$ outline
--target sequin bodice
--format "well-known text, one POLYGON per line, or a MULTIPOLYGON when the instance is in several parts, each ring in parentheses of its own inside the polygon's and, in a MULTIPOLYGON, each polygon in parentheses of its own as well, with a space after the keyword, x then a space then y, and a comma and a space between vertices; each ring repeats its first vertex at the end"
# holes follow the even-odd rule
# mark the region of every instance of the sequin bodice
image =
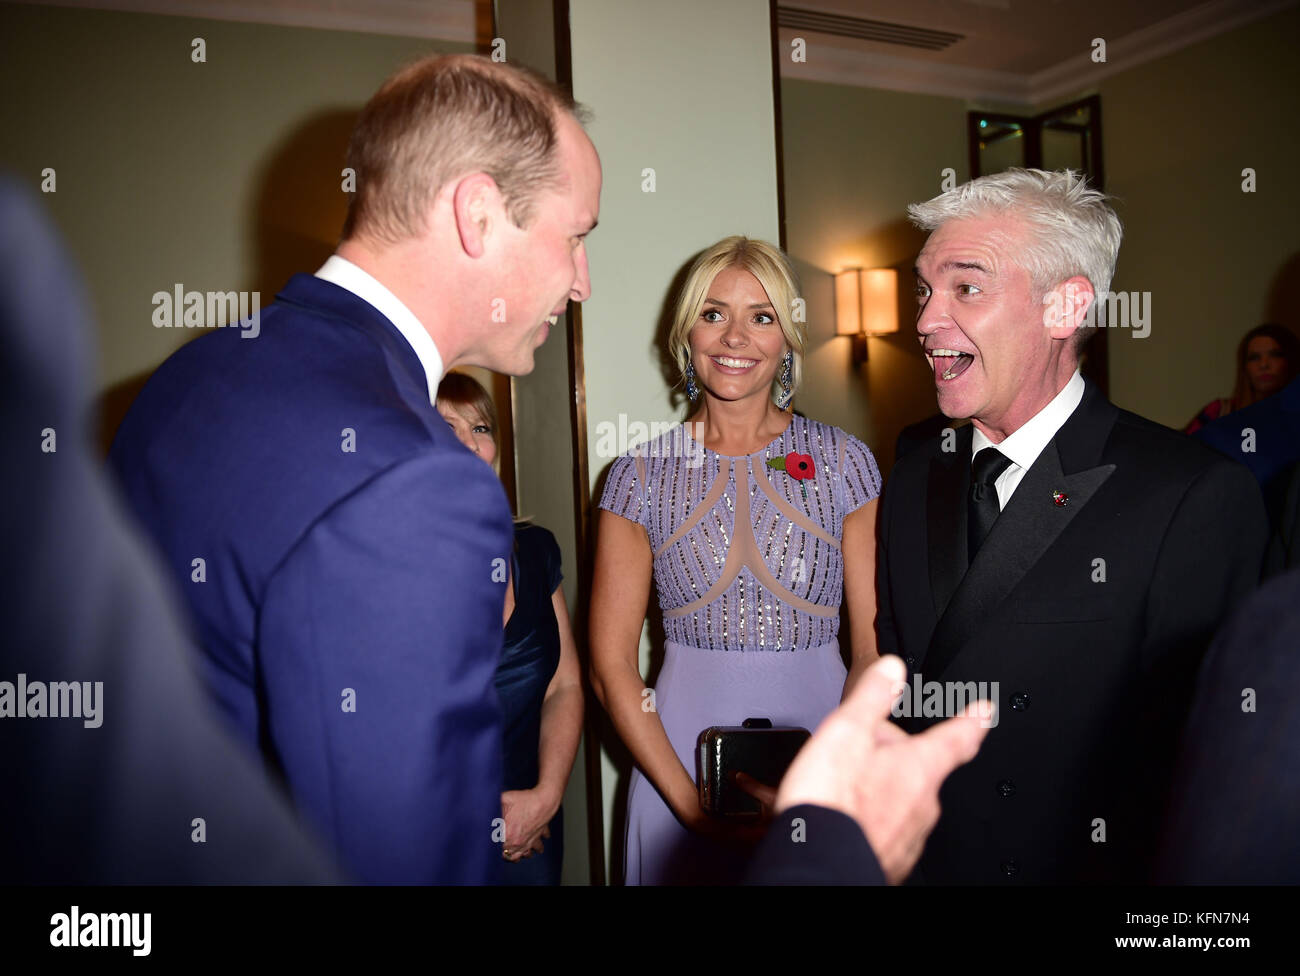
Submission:
POLYGON ((864 444, 838 428, 795 416, 784 434, 755 454, 732 458, 702 448, 678 428, 618 459, 612 468, 599 506, 645 526, 653 555, 654 573, 667 639, 705 650, 800 650, 832 643, 837 638, 843 583, 843 562, 840 545, 844 517, 879 495, 881 480, 876 462, 864 444), (812 457, 812 476, 801 480, 766 463, 795 453, 812 457))

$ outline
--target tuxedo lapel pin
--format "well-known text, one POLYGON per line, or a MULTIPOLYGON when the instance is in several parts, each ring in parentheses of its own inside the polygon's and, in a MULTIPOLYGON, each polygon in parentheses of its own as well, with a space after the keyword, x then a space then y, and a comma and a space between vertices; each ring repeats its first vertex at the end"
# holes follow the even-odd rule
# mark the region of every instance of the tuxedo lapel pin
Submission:
POLYGON ((1054 490, 1052 493, 1052 497, 1054 504, 1058 507, 1065 507, 1068 501, 1068 496, 1066 492, 1059 490, 1054 490))

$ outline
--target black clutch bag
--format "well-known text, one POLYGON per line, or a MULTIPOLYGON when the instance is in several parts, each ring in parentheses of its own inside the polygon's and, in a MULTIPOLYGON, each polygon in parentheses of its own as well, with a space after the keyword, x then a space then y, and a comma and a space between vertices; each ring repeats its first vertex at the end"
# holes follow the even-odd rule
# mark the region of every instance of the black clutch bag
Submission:
POLYGON ((700 733, 697 740, 697 780, 700 806, 714 816, 731 817, 757 816, 760 812, 759 802, 735 783, 735 773, 741 772, 766 785, 777 787, 798 752, 810 737, 809 730, 795 727, 773 727, 769 719, 750 718, 740 727, 710 727, 700 733))

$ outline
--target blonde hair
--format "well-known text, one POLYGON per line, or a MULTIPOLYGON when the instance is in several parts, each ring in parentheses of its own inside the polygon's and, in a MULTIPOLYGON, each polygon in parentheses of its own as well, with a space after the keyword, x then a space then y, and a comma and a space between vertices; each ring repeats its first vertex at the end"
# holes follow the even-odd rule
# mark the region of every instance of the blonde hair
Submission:
POLYGON ((557 113, 565 110, 581 121, 582 112, 569 94, 531 70, 471 54, 423 58, 391 76, 365 105, 352 132, 345 162, 355 173, 355 187, 343 233, 344 239, 363 234, 391 244, 423 233, 429 204, 440 189, 453 180, 477 171, 491 175, 503 195, 511 221, 523 229, 531 221, 537 193, 558 187, 565 178, 557 157, 557 113))
MULTIPOLYGON (((806 344, 806 327, 792 320, 799 289, 798 279, 786 255, 777 247, 767 242, 737 235, 725 238, 701 253, 692 264, 677 302, 668 341, 671 353, 683 375, 690 361, 689 334, 697 322, 714 280, 719 273, 733 267, 748 271, 759 281, 773 306, 775 315, 792 358, 791 393, 797 390, 802 378, 802 358, 806 344)), ((778 401, 783 391, 778 374, 773 383, 773 401, 778 401)))

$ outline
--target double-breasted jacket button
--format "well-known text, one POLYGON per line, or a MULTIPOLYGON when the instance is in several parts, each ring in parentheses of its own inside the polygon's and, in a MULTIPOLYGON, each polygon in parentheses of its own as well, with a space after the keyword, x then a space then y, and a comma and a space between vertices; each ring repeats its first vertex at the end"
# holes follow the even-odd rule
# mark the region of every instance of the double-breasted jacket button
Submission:
POLYGON ((999 781, 996 785, 996 789, 1001 797, 1007 798, 1015 795, 1016 791, 1016 786, 1013 780, 1007 779, 999 781))
POLYGON ((1031 701, 1029 693, 1024 691, 1013 693, 1010 697, 1009 702, 1012 710, 1022 712, 1027 710, 1031 701))
POLYGON ((1001 863, 1000 868, 1003 875, 1009 878, 1016 876, 1020 869, 1017 861, 1012 858, 1001 863))

